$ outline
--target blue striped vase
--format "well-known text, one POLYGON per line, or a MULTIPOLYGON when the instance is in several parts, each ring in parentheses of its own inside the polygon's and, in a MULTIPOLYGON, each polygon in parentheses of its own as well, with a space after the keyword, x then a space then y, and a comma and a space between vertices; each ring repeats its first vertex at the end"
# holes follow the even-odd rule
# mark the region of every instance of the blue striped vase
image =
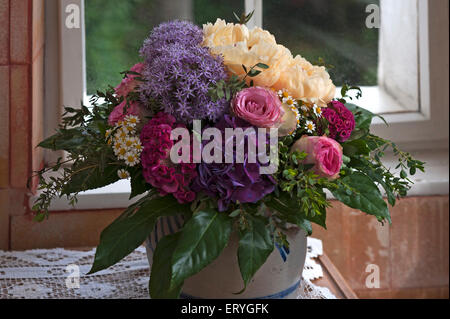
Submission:
MULTIPOLYGON (((302 272, 306 257, 307 241, 304 231, 297 228, 292 228, 287 231, 287 238, 290 244, 290 250, 277 247, 254 277, 244 293, 239 295, 235 295, 244 287, 237 260, 238 238, 237 234, 233 234, 228 245, 216 260, 197 274, 186 280, 182 291, 181 298, 192 299, 293 299, 297 298, 299 285, 301 284, 302 272)), ((153 252, 159 240, 166 235, 177 232, 183 226, 183 218, 179 216, 171 216, 158 219, 153 232, 145 242, 150 266, 152 266, 153 252)))

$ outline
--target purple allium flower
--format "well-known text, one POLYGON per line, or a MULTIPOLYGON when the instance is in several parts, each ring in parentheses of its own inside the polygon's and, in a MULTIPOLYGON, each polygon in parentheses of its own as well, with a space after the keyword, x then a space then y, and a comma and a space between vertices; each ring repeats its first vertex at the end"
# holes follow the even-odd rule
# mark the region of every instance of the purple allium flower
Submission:
POLYGON ((222 117, 228 110, 229 104, 225 98, 214 102, 209 95, 209 90, 212 85, 227 77, 222 58, 213 56, 209 53, 209 49, 200 45, 202 38, 202 30, 188 22, 175 21, 164 24, 156 28, 142 48, 141 53, 145 59, 146 68, 143 73, 143 77, 146 81, 140 86, 142 101, 155 100, 160 103, 163 111, 175 117, 178 122, 189 124, 195 119, 207 119, 215 121, 222 117))
POLYGON ((353 113, 345 107, 345 105, 338 101, 333 101, 329 103, 328 107, 323 110, 323 115, 329 123, 329 130, 330 132, 329 137, 334 139, 340 142, 344 142, 349 139, 352 133, 355 128, 355 121, 353 113))
POLYGON ((182 21, 177 20, 169 22, 163 23, 153 29, 149 37, 145 40, 140 52, 141 55, 147 60, 152 60, 161 54, 159 50, 165 46, 170 44, 179 43, 185 46, 191 46, 200 45, 203 41, 203 31, 197 26, 187 21, 182 21))
MULTIPOLYGON (((198 165, 198 174, 191 187, 195 191, 199 192, 202 191, 210 197, 217 199, 219 211, 226 211, 230 202, 251 203, 255 203, 275 190, 275 181, 271 175, 260 175, 260 163, 248 163, 248 148, 244 148, 245 152, 245 159, 244 163, 236 163, 232 164, 202 163, 198 165)), ((252 126, 250 124, 240 119, 225 115, 223 119, 215 125, 222 131, 222 136, 225 136, 225 128, 241 128, 245 129, 252 126)), ((225 141, 222 146, 224 155, 225 152, 225 141)))

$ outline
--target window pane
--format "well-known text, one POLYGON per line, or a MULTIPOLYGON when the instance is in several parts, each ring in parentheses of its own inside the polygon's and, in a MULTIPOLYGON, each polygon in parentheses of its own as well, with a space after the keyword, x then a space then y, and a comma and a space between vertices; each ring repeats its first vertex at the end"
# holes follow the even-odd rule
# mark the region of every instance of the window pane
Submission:
POLYGON ((263 21, 264 27, 276 36, 277 42, 284 45, 290 49, 294 55, 300 54, 314 64, 320 56, 328 64, 336 67, 330 70, 332 78, 337 86, 347 83, 352 85, 367 86, 377 85, 378 49, 378 28, 370 29, 366 27, 366 19, 369 14, 365 12, 368 4, 379 4, 378 0, 282 0, 265 0, 263 4, 263 21))
POLYGON ((121 78, 120 72, 125 71, 140 60, 139 49, 152 28, 164 21, 175 19, 188 19, 200 25, 209 21, 213 22, 218 18, 223 18, 233 22, 233 11, 239 13, 243 12, 244 0, 126 0, 85 0, 86 42, 87 88, 88 94, 92 94, 98 89, 104 89, 109 85, 114 85, 120 82, 121 78))

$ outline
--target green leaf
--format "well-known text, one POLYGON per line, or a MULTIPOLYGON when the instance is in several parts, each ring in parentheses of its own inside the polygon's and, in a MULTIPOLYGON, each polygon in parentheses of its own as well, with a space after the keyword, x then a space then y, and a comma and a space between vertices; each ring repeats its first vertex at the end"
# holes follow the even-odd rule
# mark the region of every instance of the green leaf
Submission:
POLYGON ((361 171, 373 180, 381 185, 385 191, 388 199, 389 205, 394 206, 396 202, 396 198, 391 188, 385 181, 382 174, 378 173, 376 169, 373 169, 370 165, 370 163, 364 163, 362 160, 353 158, 351 161, 351 166, 361 171))
POLYGON ((186 223, 182 231, 181 237, 175 250, 172 261, 172 273, 171 288, 177 287, 187 278, 199 272, 219 256, 228 243, 232 229, 232 219, 225 214, 212 210, 203 210, 193 215, 191 219, 186 223))
POLYGON ((150 185, 146 183, 146 182, 142 174, 142 170, 139 168, 140 169, 135 169, 131 174, 131 192, 129 200, 135 197, 144 193, 150 189, 150 185))
POLYGON ((249 71, 248 74, 249 77, 255 77, 262 73, 262 72, 258 70, 253 69, 249 71))
POLYGON ((80 134, 80 128, 73 128, 75 129, 64 130, 60 133, 58 133, 46 139, 37 145, 43 148, 53 150, 53 151, 60 150, 70 151, 74 149, 78 148, 85 143, 86 138, 80 134))
POLYGON ((381 119, 385 122, 386 125, 388 125, 384 118, 369 111, 356 105, 350 103, 346 103, 345 106, 354 114, 355 118, 355 125, 356 129, 358 129, 369 130, 373 120, 373 118, 377 117, 381 119))
POLYGON ((266 201, 265 204, 268 207, 276 211, 281 215, 283 219, 290 223, 294 224, 298 226, 305 231, 308 235, 312 235, 312 227, 310 222, 307 218, 298 207, 294 200, 285 192, 280 192, 279 197, 273 197, 270 201, 266 201))
POLYGON ((149 291, 152 299, 178 299, 183 285, 182 283, 170 290, 170 283, 172 275, 172 258, 181 233, 177 233, 163 237, 158 243, 153 256, 153 261, 151 269, 151 274, 149 284, 149 291))
POLYGON ((247 219, 249 226, 245 231, 240 231, 240 237, 238 253, 238 259, 240 270, 244 283, 244 288, 242 292, 245 290, 248 284, 260 267, 264 264, 274 248, 273 238, 265 220, 260 217, 254 217, 250 215, 247 219))
POLYGON ((266 64, 262 63, 258 63, 257 65, 256 63, 256 67, 263 69, 269 69, 269 66, 266 64))
POLYGON ((80 171, 73 175, 70 180, 63 189, 61 193, 63 195, 67 195, 77 193, 83 191, 95 189, 103 187, 114 183, 119 180, 117 172, 117 166, 113 166, 115 165, 105 167, 103 171, 101 169, 99 165, 91 165, 88 163, 82 163, 84 164, 74 168, 74 171, 80 171))
POLYGON ((160 197, 147 196, 128 209, 101 233, 100 239, 100 243, 96 251, 94 263, 89 273, 90 274, 100 271, 113 265, 132 252, 143 243, 149 234, 153 231, 156 220, 162 216, 168 216, 178 214, 189 208, 185 205, 181 205, 170 196, 160 197))
POLYGON ((348 189, 339 184, 341 186, 337 189, 329 189, 335 197, 349 207, 360 210, 368 214, 376 216, 388 220, 391 224, 391 220, 387 204, 385 202, 378 188, 370 178, 364 174, 356 172, 341 179, 341 183, 347 184, 354 191, 348 194, 348 189))
POLYGON ((370 151, 370 150, 365 140, 361 139, 357 139, 349 142, 343 143, 343 153, 347 156, 352 157, 350 156, 361 155, 369 155, 370 151))

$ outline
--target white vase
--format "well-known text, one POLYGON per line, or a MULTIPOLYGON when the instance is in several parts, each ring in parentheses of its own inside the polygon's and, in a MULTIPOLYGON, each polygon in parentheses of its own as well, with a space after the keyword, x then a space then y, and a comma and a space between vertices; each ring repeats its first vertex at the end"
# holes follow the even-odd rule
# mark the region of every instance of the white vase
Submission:
MULTIPOLYGON (((290 252, 276 248, 268 258, 266 262, 257 272, 244 293, 236 295, 243 287, 243 281, 240 273, 237 256, 238 242, 238 237, 236 233, 232 234, 228 245, 217 259, 197 274, 186 280, 182 291, 181 298, 194 299, 288 299, 297 298, 298 291, 302 278, 302 273, 307 251, 307 240, 305 232, 295 227, 286 231, 287 238, 290 245, 290 252)), ((150 265, 152 265, 153 251, 159 239, 168 234, 176 232, 182 225, 182 217, 165 217, 158 221, 154 231, 146 242, 147 253, 150 265)))

